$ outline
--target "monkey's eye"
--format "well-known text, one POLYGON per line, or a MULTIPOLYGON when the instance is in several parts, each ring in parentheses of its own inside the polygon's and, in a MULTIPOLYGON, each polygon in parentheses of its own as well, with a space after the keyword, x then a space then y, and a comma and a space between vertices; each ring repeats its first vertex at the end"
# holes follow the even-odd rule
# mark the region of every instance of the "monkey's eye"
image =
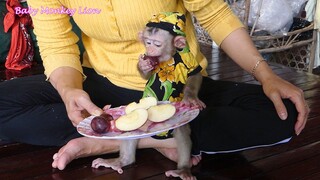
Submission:
POLYGON ((161 47, 162 45, 162 43, 158 41, 155 41, 154 44, 156 47, 161 47))
POLYGON ((152 41, 151 40, 147 40, 144 42, 148 45, 151 45, 152 43, 152 41))

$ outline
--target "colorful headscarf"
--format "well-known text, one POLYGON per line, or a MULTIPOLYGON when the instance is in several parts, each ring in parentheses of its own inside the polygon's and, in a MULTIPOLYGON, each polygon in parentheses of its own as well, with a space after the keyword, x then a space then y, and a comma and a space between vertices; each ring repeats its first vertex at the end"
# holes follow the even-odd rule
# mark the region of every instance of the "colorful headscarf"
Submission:
POLYGON ((163 12, 153 16, 148 22, 146 25, 148 27, 154 27, 162 29, 167 31, 173 35, 176 36, 178 35, 185 36, 185 31, 184 33, 186 19, 184 14, 176 12, 163 12))

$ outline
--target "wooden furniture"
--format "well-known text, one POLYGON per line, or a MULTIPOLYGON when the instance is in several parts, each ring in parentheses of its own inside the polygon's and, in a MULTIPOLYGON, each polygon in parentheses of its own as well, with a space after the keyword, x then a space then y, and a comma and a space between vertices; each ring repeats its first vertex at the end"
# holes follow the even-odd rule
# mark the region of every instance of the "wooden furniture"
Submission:
MULTIPOLYGON (((239 11, 239 17, 244 24, 247 28, 250 35, 260 53, 262 53, 268 61, 280 63, 298 70, 303 71, 312 72, 314 66, 315 56, 315 52, 317 39, 317 35, 313 22, 310 23, 306 21, 299 23, 300 24, 305 23, 305 26, 294 29, 285 34, 277 35, 263 34, 259 34, 259 30, 254 26, 260 18, 256 18, 251 28, 248 26, 248 22, 250 9, 251 0, 244 0, 244 6, 239 7, 239 5, 235 2, 238 0, 226 0, 230 5, 230 6, 239 11)), ((210 46, 212 45, 212 41, 207 33, 197 23, 196 19, 194 19, 197 33, 199 41, 210 46)), ((301 20, 296 19, 294 20, 303 21, 304 19, 305 13, 301 13, 301 20)), ((260 5, 259 9, 261 9, 262 4, 263 0, 261 0, 259 4, 260 5)), ((256 16, 257 17, 261 16, 258 13, 256 16)))

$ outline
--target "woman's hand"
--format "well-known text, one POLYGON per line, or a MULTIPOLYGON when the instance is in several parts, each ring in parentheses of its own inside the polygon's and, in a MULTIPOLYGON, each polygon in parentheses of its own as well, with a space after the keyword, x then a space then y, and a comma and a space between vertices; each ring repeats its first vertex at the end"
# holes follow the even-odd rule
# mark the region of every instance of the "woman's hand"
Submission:
POLYGON ((304 128, 307 121, 308 113, 309 115, 310 110, 304 98, 304 96, 303 91, 290 83, 286 81, 275 75, 270 78, 267 79, 262 82, 262 86, 265 94, 273 103, 280 118, 284 120, 287 118, 288 114, 282 99, 290 99, 295 105, 296 108, 298 113, 297 121, 295 125, 295 131, 298 136, 304 128))
POLYGON ((51 83, 54 87, 59 93, 66 107, 67 112, 70 119, 74 126, 75 126, 83 119, 91 114, 94 115, 99 115, 103 113, 102 109, 93 104, 89 96, 82 88, 83 79, 82 74, 78 71, 72 68, 68 67, 60 67, 52 72, 49 79, 51 83))
POLYGON ((103 111, 94 104, 92 102, 88 94, 83 90, 82 89, 68 88, 69 89, 65 89, 64 94, 62 98, 65 104, 68 115, 69 118, 74 126, 75 126, 81 121, 85 118, 91 115, 97 115, 95 116, 101 115, 103 111))

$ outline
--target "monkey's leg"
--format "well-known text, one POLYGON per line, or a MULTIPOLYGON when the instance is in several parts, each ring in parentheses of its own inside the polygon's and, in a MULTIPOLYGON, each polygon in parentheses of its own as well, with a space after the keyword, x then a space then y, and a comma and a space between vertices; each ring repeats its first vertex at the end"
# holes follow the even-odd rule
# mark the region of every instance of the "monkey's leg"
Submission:
POLYGON ((95 159, 92 163, 92 167, 97 168, 101 166, 111 168, 121 174, 123 173, 122 167, 129 165, 135 162, 135 156, 138 139, 131 139, 129 140, 123 140, 121 141, 120 150, 120 155, 118 158, 106 159, 99 158, 95 159))
POLYGON ((174 130, 174 137, 176 141, 178 157, 177 168, 176 170, 170 170, 165 173, 167 177, 173 176, 174 177, 179 177, 182 179, 195 179, 197 178, 192 175, 191 170, 190 158, 191 154, 191 147, 192 143, 190 137, 190 129, 189 125, 184 125, 174 130))
POLYGON ((136 150, 138 142, 138 139, 132 139, 128 140, 123 140, 120 146, 120 158, 119 156, 121 163, 122 167, 129 165, 135 162, 136 150))

